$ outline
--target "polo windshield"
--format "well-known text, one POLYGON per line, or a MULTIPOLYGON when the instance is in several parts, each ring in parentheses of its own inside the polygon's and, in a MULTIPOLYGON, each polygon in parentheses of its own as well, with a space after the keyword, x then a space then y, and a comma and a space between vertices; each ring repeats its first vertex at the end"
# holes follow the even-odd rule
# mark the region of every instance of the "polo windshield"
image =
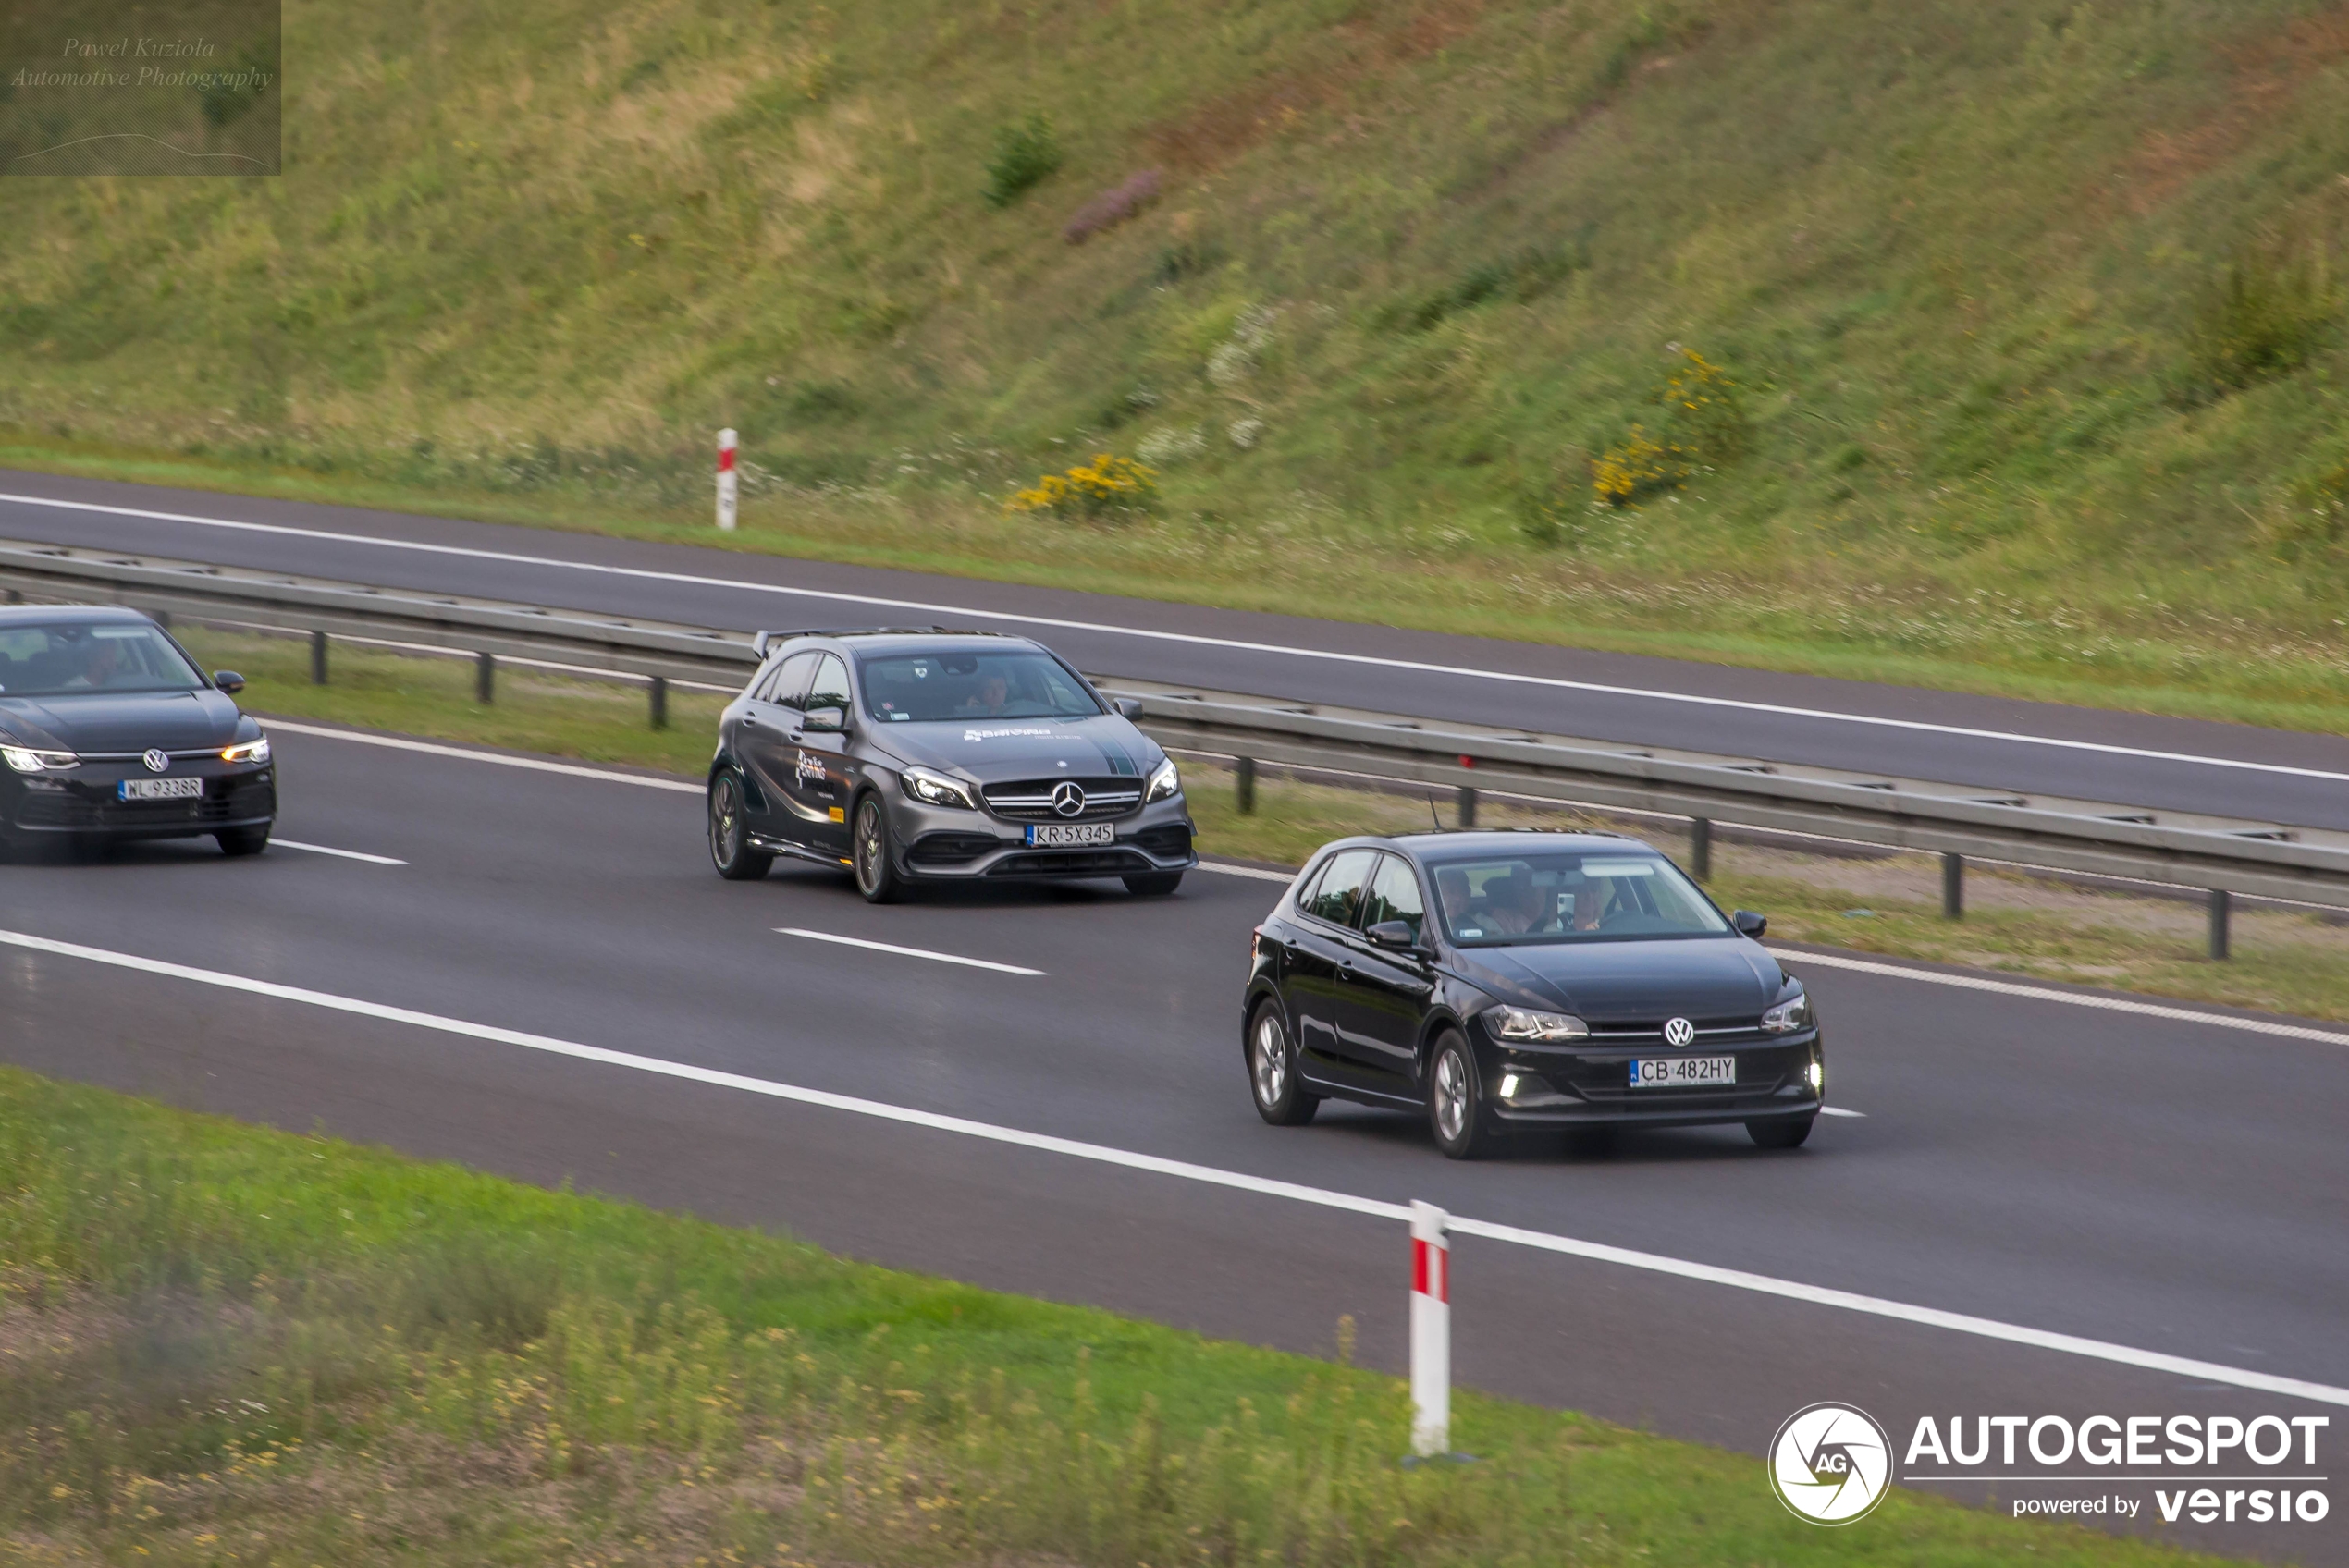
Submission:
POLYGON ((1695 886, 1661 856, 1639 851, 1533 852, 1434 862, 1430 868, 1442 919, 1454 943, 1463 947, 1543 945, 1626 937, 1697 937, 1725 935, 1731 927, 1695 886))
POLYGON ((206 683, 167 639, 151 626, 135 623, 84 622, 0 626, 0 697, 55 696, 141 691, 183 691, 200 689, 206 683))
POLYGON ((1029 649, 961 650, 867 656, 859 659, 867 712, 878 722, 948 722, 987 718, 1092 717, 1103 710, 1081 681, 1052 656, 1029 649))

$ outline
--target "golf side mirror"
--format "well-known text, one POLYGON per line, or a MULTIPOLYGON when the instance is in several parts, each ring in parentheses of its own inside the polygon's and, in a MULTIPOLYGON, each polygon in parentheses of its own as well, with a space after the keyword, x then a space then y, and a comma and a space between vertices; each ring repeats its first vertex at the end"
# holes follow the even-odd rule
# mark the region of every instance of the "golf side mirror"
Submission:
POLYGON ((1122 717, 1129 720, 1140 718, 1143 712, 1143 704, 1138 699, 1127 697, 1114 698, 1115 710, 1122 717))
POLYGON ((1766 916, 1759 913, 1740 910, 1732 913, 1732 922, 1737 930, 1744 936, 1754 938, 1760 938, 1766 931, 1766 916))
POLYGON ((842 733, 847 729, 847 717, 844 709, 833 706, 807 709, 804 717, 804 727, 806 731, 819 733, 842 733))
POLYGON ((223 692, 232 694, 241 692, 246 684, 245 679, 239 673, 228 670, 214 672, 213 678, 215 687, 223 692))
POLYGON ((1410 925, 1400 919, 1375 923, 1365 930, 1365 935, 1371 943, 1383 949, 1407 950, 1416 947, 1417 937, 1410 925))

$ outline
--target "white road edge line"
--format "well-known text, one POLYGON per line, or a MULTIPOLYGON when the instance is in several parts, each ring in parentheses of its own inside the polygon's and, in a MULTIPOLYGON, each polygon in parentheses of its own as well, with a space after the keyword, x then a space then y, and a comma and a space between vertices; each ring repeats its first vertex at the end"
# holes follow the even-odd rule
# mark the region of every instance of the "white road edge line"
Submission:
MULTIPOLYGON (((2027 998, 2349 1047, 2349 1034, 2113 998, 2071 992, 1964 974, 1953 974, 1859 958, 1774 949, 1772 953, 1783 962, 1816 965, 2027 998)), ((272 718, 268 727, 278 730, 562 775, 696 794, 704 793, 704 786, 686 781, 662 778, 272 718)), ((1294 874, 1201 861, 1199 869, 1285 882, 1294 881, 1294 874)))
POLYGON ((1845 1108, 1833 1106, 1821 1106, 1820 1114, 1835 1117, 1863 1119, 1867 1113, 1845 1108))
POLYGON ((2250 1019, 2136 1000, 2070 992, 1966 974, 1953 974, 1852 957, 1772 949, 1772 954, 1786 965, 1814 965, 2062 1004, 2349 1047, 2349 1034, 2257 1019, 2250 1019))
MULTIPOLYGON (((700 1084, 1399 1222, 1410 1217, 1403 1205, 701 1067, 0 929, 0 945, 219 987, 526 1049, 700 1084)), ((2129 1366, 2334 1405, 2349 1406, 2349 1390, 1647 1253, 1455 1216, 1453 1231, 1669 1276, 2129 1366)))
POLYGON ((1038 969, 796 927, 772 928, 779 934, 904 956, 1026 976, 1043 976, 1047 973, 1038 969))
POLYGON ((1221 874, 1276 882, 1285 885, 1295 882, 1297 873, 1293 871, 1281 871, 1212 861, 1202 858, 1198 863, 1198 869, 1221 874))
POLYGON ((1734 710, 2150 760, 2165 761, 2347 783, 2349 773, 1990 729, 1495 670, 956 606, 506 552, 0 492, 0 502, 187 523, 221 529, 366 545, 425 554, 578 570, 594 574, 776 594, 1272 655, 1734 710))
POLYGON ((314 844, 272 836, 270 845, 312 853, 387 866, 404 866, 410 864, 404 860, 387 856, 314 844))
POLYGON ((398 737, 295 722, 271 717, 265 722, 269 731, 307 735, 455 759, 481 762, 527 770, 702 795, 706 786, 682 780, 644 776, 529 757, 516 756, 398 737))

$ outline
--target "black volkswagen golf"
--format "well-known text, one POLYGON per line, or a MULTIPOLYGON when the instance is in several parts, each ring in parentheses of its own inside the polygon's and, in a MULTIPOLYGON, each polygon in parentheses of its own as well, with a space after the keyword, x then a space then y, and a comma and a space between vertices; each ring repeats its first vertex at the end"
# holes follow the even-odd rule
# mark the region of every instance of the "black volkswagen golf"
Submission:
POLYGON ((162 626, 137 611, 117 606, 16 606, 0 607, 0 847, 45 839, 96 840, 212 836, 228 855, 256 854, 267 846, 277 805, 269 740, 232 699, 244 681, 231 671, 206 677, 162 626))
POLYGON ((1073 668, 1027 638, 982 633, 875 632, 760 633, 761 670, 725 712, 708 778, 708 846, 719 874, 734 880, 764 876, 780 854, 852 869, 861 893, 875 903, 894 900, 910 882, 1119 876, 1135 894, 1171 894, 1193 864, 1192 829, 1174 762, 1073 668))
POLYGON ((1275 1125, 1306 1122, 1325 1096, 1427 1111, 1437 1145, 1452 1158, 1475 1157, 1511 1131, 1740 1123, 1762 1147, 1790 1148, 1805 1141, 1825 1097, 1821 1034, 1804 988, 1757 941, 1765 922, 1746 911, 1727 916, 1658 851, 1636 839, 1606 834, 1502 830, 1345 839, 1322 850, 1256 932, 1243 1011, 1245 1060, 1258 1112, 1275 1125))

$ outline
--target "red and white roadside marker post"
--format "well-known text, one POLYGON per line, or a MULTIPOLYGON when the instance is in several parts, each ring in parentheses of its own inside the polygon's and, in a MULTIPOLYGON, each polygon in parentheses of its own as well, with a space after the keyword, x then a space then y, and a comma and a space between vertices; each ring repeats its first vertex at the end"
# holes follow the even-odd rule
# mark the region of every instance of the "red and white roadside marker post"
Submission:
POLYGON ((1413 1280, 1410 1301, 1410 1386, 1413 1409, 1412 1452, 1421 1460, 1449 1453, 1449 1260, 1448 1215, 1436 1206, 1415 1200, 1411 1207, 1413 1280))
POLYGON ((737 457, 738 437, 736 430, 728 427, 719 433, 717 481, 716 524, 720 531, 732 532, 736 529, 738 491, 737 457))

